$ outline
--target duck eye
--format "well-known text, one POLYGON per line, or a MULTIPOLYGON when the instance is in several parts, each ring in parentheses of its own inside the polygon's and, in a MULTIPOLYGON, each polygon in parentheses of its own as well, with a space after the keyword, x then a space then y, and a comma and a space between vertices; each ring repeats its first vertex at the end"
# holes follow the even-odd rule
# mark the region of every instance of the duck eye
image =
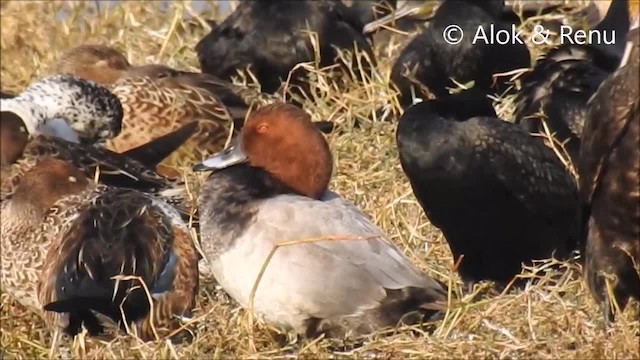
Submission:
POLYGON ((262 134, 266 133, 268 129, 268 125, 266 123, 262 123, 257 126, 257 132, 262 134))

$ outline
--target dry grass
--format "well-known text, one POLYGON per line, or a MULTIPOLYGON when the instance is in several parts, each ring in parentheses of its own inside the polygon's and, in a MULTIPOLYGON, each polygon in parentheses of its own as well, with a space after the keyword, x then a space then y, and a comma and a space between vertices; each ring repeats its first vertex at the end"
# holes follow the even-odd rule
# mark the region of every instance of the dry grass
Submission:
MULTIPOLYGON (((632 304, 610 331, 603 330, 601 313, 590 297, 581 279, 579 265, 565 264, 569 272, 560 282, 552 282, 544 264, 523 274, 530 277, 544 277, 544 281, 520 291, 480 296, 480 301, 461 296, 461 283, 452 268, 452 257, 441 233, 429 224, 413 195, 399 164, 394 138, 395 126, 393 122, 378 121, 376 109, 383 108, 394 115, 398 113, 387 81, 392 59, 401 47, 397 40, 377 50, 379 66, 365 85, 356 85, 348 79, 331 80, 320 71, 311 96, 304 104, 315 120, 330 119, 339 124, 339 131, 328 137, 334 153, 336 165, 332 188, 364 209, 412 260, 431 275, 450 284, 452 295, 451 309, 433 333, 424 333, 402 329, 391 335, 377 334, 365 340, 361 347, 342 348, 342 343, 323 339, 309 342, 291 340, 288 345, 279 344, 260 323, 249 329, 247 315, 210 280, 203 281, 193 325, 195 340, 188 345, 172 345, 168 342, 142 343, 130 336, 121 336, 110 342, 80 337, 73 342, 65 340, 60 348, 51 349, 52 337, 38 316, 21 307, 7 294, 1 294, 1 312, 0 358, 45 358, 52 357, 109 358, 284 357, 325 358, 329 357, 438 358, 486 357, 504 358, 640 358, 638 339, 639 329, 637 303, 632 304), (362 124, 360 128, 352 128, 356 118, 362 124)), ((19 91, 32 81, 46 74, 48 65, 64 50, 85 42, 105 42, 122 49, 133 63, 159 62, 178 68, 197 70, 194 45, 206 31, 200 19, 184 20, 182 15, 189 12, 189 3, 173 3, 163 9, 159 3, 130 2, 107 9, 103 6, 99 15, 92 13, 93 3, 56 1, 32 3, 2 1, 1 25, 2 90, 19 91), (65 21, 55 20, 53 15, 62 11, 69 14, 65 21)), ((500 114, 508 118, 513 108, 512 99, 501 99, 496 103, 500 114)), ((215 14, 209 10, 204 18, 214 18, 215 14)), ((532 49, 534 57, 540 54, 540 49, 532 49)))

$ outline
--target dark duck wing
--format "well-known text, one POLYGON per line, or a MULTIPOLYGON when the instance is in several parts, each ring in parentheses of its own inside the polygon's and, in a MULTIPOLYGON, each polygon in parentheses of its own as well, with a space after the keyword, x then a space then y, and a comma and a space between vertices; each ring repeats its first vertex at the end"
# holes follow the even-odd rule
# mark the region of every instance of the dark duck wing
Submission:
POLYGON ((605 80, 589 103, 589 107, 583 131, 578 166, 582 207, 582 239, 585 252, 585 277, 589 288, 595 300, 601 305, 606 324, 613 320, 615 314, 614 301, 623 311, 630 297, 640 299, 640 278, 637 265, 640 261, 640 152, 638 146, 640 142, 640 62, 640 33, 637 28, 629 33, 627 63, 605 80), (612 287, 613 299, 609 298, 608 283, 612 287))
MULTIPOLYGON (((371 49, 362 32, 362 26, 355 15, 339 1, 321 1, 263 1, 243 2, 219 25, 213 28, 196 46, 202 71, 227 80, 238 71, 249 67, 261 85, 263 92, 273 93, 279 89, 282 81, 287 80, 289 73, 299 63, 314 61, 314 51, 307 30, 318 34, 320 57, 320 66, 335 64, 336 51, 334 47, 345 49, 353 49, 355 42, 360 49, 365 51, 373 58, 371 49)), ((300 84, 304 73, 301 69, 291 76, 295 83, 300 84)))
POLYGON ((196 128, 196 124, 192 123, 183 126, 177 130, 123 154, 119 154, 99 147, 87 146, 66 141, 58 138, 39 135, 29 141, 16 162, 10 165, 7 171, 8 176, 2 182, 2 199, 9 198, 24 174, 36 164, 38 160, 47 156, 66 161, 71 163, 82 171, 90 178, 98 178, 100 183, 110 186, 131 188, 150 193, 164 193, 169 196, 169 200, 177 204, 182 201, 180 192, 174 194, 173 190, 180 185, 176 182, 169 181, 155 172, 154 167, 167 156, 180 146, 189 138, 196 128))
POLYGON ((441 100, 431 100, 414 105, 405 111, 398 124, 397 140, 402 168, 409 179, 415 195, 430 221, 442 230, 456 260, 464 255, 459 268, 463 280, 468 283, 487 279, 505 283, 521 271, 521 263, 553 256, 563 257, 574 247, 577 217, 577 192, 574 180, 553 152, 517 126, 492 116, 493 108, 479 100, 470 99, 473 95, 464 92, 441 100))
POLYGON ((609 45, 604 43, 582 45, 566 43, 552 50, 536 62, 534 68, 522 77, 522 90, 517 94, 515 120, 530 132, 544 132, 542 121, 545 120, 550 131, 564 146, 573 162, 577 161, 580 145, 580 139, 587 110, 587 102, 607 76, 617 68, 623 53, 621 46, 629 27, 629 14, 626 0, 612 1, 606 16, 594 30, 611 38, 615 30, 615 44, 609 45))
POLYGON ((116 322, 134 323, 139 336, 146 341, 168 335, 180 327, 180 317, 189 317, 195 304, 195 298, 198 286, 197 254, 187 227, 174 209, 160 200, 132 190, 102 188, 85 201, 67 206, 52 209, 49 213, 67 224, 58 232, 42 234, 51 238, 52 244, 45 259, 42 278, 38 290, 39 299, 47 312, 47 319, 56 323, 68 334, 75 335, 83 324, 93 335, 103 331, 103 324, 94 312, 101 314, 116 322))

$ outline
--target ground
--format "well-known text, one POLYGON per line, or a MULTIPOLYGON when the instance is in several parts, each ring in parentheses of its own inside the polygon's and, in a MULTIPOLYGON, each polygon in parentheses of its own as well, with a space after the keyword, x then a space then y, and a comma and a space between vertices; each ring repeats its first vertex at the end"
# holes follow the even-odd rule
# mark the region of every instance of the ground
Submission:
MULTIPOLYGON (((269 330, 259 323, 250 328, 247 314, 215 286, 214 280, 203 280, 193 325, 195 337, 190 344, 174 345, 163 341, 144 343, 125 335, 109 341, 79 337, 53 349, 51 334, 37 315, 18 305, 9 294, 2 294, 0 308, 0 358, 115 358, 292 357, 317 358, 337 357, 426 358, 640 358, 639 341, 638 304, 633 302, 610 330, 604 330, 601 313, 586 289, 578 263, 564 264, 569 274, 559 282, 553 282, 542 272, 547 264, 523 272, 525 277, 543 277, 542 281, 523 290, 485 295, 492 284, 484 284, 475 290, 484 294, 472 301, 470 296, 461 296, 462 285, 453 268, 451 253, 440 231, 431 226, 413 195, 400 166, 395 144, 395 121, 381 121, 376 110, 385 107, 392 115, 398 112, 388 80, 390 66, 406 36, 399 35, 395 41, 376 50, 379 64, 371 79, 361 86, 343 79, 333 83, 322 71, 318 73, 311 99, 304 104, 315 120, 332 120, 338 124, 338 131, 328 137, 335 159, 334 177, 330 187, 361 207, 411 259, 429 274, 450 285, 451 307, 444 319, 437 322, 435 330, 428 333, 404 328, 390 334, 376 334, 358 346, 322 339, 314 341, 276 341, 269 330), (357 119, 361 127, 352 127, 357 119)), ((181 69, 198 71, 194 45, 208 30, 203 19, 216 18, 215 5, 196 15, 189 2, 161 3, 132 2, 107 8, 104 4, 97 15, 94 2, 68 1, 28 2, 3 0, 1 6, 1 70, 2 90, 19 91, 31 82, 47 74, 49 65, 64 50, 85 42, 112 44, 123 51, 133 64, 157 62, 181 69)), ((500 115, 508 119, 513 107, 509 98, 495 102, 500 115)), ((543 49, 531 49, 535 58, 543 49)))

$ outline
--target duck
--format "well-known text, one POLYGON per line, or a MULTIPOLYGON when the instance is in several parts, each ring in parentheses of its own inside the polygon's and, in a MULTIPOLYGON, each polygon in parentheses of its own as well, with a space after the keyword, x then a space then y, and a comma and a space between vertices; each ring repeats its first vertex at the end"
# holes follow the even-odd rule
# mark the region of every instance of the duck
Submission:
POLYGON ((595 301, 600 305, 607 328, 615 320, 618 310, 623 312, 631 297, 640 300, 640 223, 640 153, 638 146, 640 139, 640 95, 638 87, 640 80, 640 31, 638 18, 628 36, 627 49, 618 69, 603 82, 588 104, 588 110, 582 134, 578 165, 580 180, 580 197, 582 205, 582 237, 584 244, 584 275, 587 286, 595 301))
POLYGON ((401 167, 409 181, 414 194, 431 224, 441 230, 451 250, 458 272, 470 292, 479 281, 489 280, 500 286, 508 285, 513 279, 513 285, 518 286, 525 283, 515 278, 522 270, 522 264, 553 257, 565 260, 576 249, 578 226, 578 197, 575 179, 552 150, 532 137, 519 126, 496 117, 492 104, 482 90, 473 88, 447 97, 423 101, 408 108, 400 117, 396 131, 396 139, 401 167))
POLYGON ((10 197, 26 172, 42 157, 48 156, 72 163, 92 179, 99 174, 99 181, 111 186, 135 188, 141 191, 167 195, 176 206, 184 199, 179 182, 169 180, 155 172, 153 167, 182 145, 196 129, 196 124, 187 124, 175 131, 121 154, 113 152, 101 146, 109 138, 117 135, 121 128, 122 108, 117 97, 99 84, 68 75, 57 75, 36 81, 13 99, 0 99, 0 121, 2 141, 2 176, 1 197, 3 201, 10 197))
POLYGON ((360 209, 327 188, 331 175, 333 161, 330 149, 323 135, 313 126, 309 115, 300 108, 290 103, 274 103, 257 109, 247 120, 241 132, 224 151, 193 166, 194 171, 213 171, 202 186, 198 201, 200 220, 200 242, 207 265, 222 288, 243 307, 252 311, 268 323, 284 330, 292 330, 303 337, 314 338, 318 336, 343 337, 363 335, 384 327, 395 327, 404 315, 410 324, 428 318, 447 308, 445 286, 419 270, 360 209), (277 248, 260 279, 253 298, 252 290, 263 265, 277 245, 311 238, 319 240, 277 248))
MULTIPOLYGON (((83 44, 68 50, 61 55, 50 71, 57 74, 70 74, 80 78, 96 82, 108 88, 116 95, 123 105, 125 114, 123 121, 126 125, 139 115, 145 118, 153 117, 153 112, 147 113, 145 109, 150 108, 166 117, 177 117, 170 122, 175 124, 180 123, 184 114, 176 115, 177 109, 161 110, 162 106, 175 108, 175 104, 167 101, 158 105, 154 98, 169 99, 188 97, 184 100, 186 112, 196 118, 216 115, 214 111, 207 111, 220 101, 232 119, 234 132, 240 130, 246 117, 252 106, 258 99, 255 93, 248 89, 220 79, 212 75, 175 69, 162 64, 131 65, 123 54, 114 48, 103 44, 83 44)), ((139 141, 133 142, 123 140, 127 132, 106 142, 107 148, 119 152, 126 151, 143 142, 139 141)), ((320 131, 326 134, 333 132, 334 124, 329 121, 314 121, 320 131)), ((223 116, 221 111, 217 116, 223 116)))
POLYGON ((99 44, 84 44, 65 51, 52 67, 52 72, 59 74, 69 74, 104 84, 120 100, 124 113, 121 133, 106 142, 106 148, 116 152, 123 152, 141 145, 180 127, 190 122, 198 122, 198 128, 189 141, 157 170, 162 174, 174 178, 179 175, 169 165, 202 152, 204 157, 222 150, 234 126, 240 127, 249 108, 248 103, 237 93, 243 93, 240 88, 225 82, 211 75, 176 70, 162 64, 153 64, 136 66, 130 65, 124 55, 114 48, 99 44))
POLYGON ((65 75, 58 75, 41 79, 31 84, 23 92, 11 98, 0 99, 0 111, 2 116, 12 114, 22 119, 29 134, 42 133, 59 136, 67 141, 86 144, 94 143, 117 135, 121 130, 122 107, 118 99, 107 89, 93 82, 85 81, 77 77, 65 75))
MULTIPOLYGON (((202 72, 214 75, 224 80, 229 80, 240 71, 249 69, 259 83, 261 92, 272 94, 280 90, 283 82, 287 82, 294 94, 300 92, 305 93, 308 89, 305 70, 295 66, 302 63, 315 62, 322 68, 339 63, 337 49, 353 51, 354 47, 368 55, 368 61, 361 61, 366 74, 370 66, 375 66, 375 59, 370 45, 363 33, 363 26, 355 12, 338 0, 303 0, 297 1, 277 0, 242 1, 233 12, 198 42, 195 48, 202 72), (317 49, 314 49, 310 32, 317 34, 317 49)), ((363 76, 354 61, 353 70, 363 76)))
MULTIPOLYGON (((425 99, 434 97, 439 98, 449 95, 449 90, 458 88, 455 82, 462 84, 473 82, 473 87, 480 89, 488 94, 496 93, 500 95, 508 90, 509 82, 507 76, 499 76, 494 86, 494 75, 529 68, 531 63, 529 50, 525 44, 514 41, 507 44, 487 43, 481 40, 473 44, 474 35, 481 27, 486 32, 495 27, 495 31, 502 30, 511 31, 512 24, 499 20, 504 8, 504 0, 482 0, 478 1, 460 0, 445 0, 438 8, 430 22, 429 27, 414 37, 403 49, 393 65, 391 75, 391 82, 400 90, 399 103, 405 108, 411 105, 414 97, 425 99), (446 43, 442 35, 453 24, 458 26, 464 35, 457 44, 446 43), (420 90, 423 85, 427 90, 420 90)), ((459 36, 452 32, 451 36, 459 36)))
POLYGON ((362 24, 368 24, 380 18, 388 15, 393 12, 397 6, 397 0, 364 0, 362 1, 352 1, 348 5, 349 7, 362 24))
POLYGON ((195 305, 198 286, 197 253, 188 228, 175 209, 158 197, 132 189, 112 188, 95 183, 71 163, 51 157, 43 157, 27 172, 15 191, 11 199, 2 203, 2 290, 14 295, 23 305, 42 311, 45 322, 56 334, 77 335, 84 327, 93 336, 104 335, 109 319, 125 327, 133 324, 134 333, 144 341, 166 338, 181 328, 181 320, 189 317, 195 305))
POLYGON ((574 44, 567 42, 552 49, 536 61, 532 69, 521 77, 521 89, 516 95, 515 121, 528 131, 534 133, 546 133, 544 121, 550 133, 564 149, 566 157, 573 165, 577 164, 580 146, 580 139, 588 107, 587 103, 604 80, 617 68, 623 54, 626 35, 629 29, 630 17, 629 6, 633 6, 626 0, 617 0, 613 1, 599 1, 598 6, 609 5, 606 14, 593 30, 608 37, 608 42, 614 40, 613 45, 604 41, 587 44, 574 44))

